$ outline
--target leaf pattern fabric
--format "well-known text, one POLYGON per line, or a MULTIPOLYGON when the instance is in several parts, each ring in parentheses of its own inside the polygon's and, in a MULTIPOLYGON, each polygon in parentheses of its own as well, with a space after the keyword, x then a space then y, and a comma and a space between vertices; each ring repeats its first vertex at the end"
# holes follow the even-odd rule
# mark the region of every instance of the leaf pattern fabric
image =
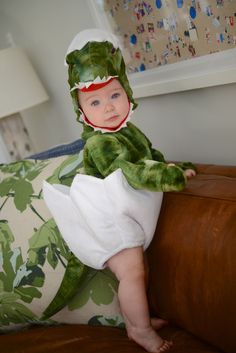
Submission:
POLYGON ((116 292, 117 280, 112 274, 106 271, 96 271, 87 267, 74 257, 67 247, 62 237, 44 202, 42 195, 42 183, 44 179, 51 183, 58 183, 69 186, 75 176, 83 167, 83 151, 77 154, 45 160, 27 160, 0 165, 0 331, 5 332, 8 328, 16 327, 21 324, 51 324, 60 322, 87 323, 97 317, 107 325, 119 326, 122 321, 119 311, 116 292))

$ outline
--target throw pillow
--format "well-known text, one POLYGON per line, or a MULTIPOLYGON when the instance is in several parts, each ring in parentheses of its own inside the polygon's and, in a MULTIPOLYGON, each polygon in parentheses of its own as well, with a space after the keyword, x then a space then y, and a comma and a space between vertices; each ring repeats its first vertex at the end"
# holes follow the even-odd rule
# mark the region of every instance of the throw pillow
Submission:
POLYGON ((13 163, 0 165, 0 304, 0 330, 3 331, 31 324, 86 323, 119 326, 123 325, 117 299, 117 280, 109 270, 98 271, 90 268, 81 263, 69 250, 62 237, 44 202, 42 195, 42 181, 46 180, 51 183, 70 185, 75 175, 82 167, 82 152, 69 156, 65 155, 51 159, 39 160, 26 160, 13 163))

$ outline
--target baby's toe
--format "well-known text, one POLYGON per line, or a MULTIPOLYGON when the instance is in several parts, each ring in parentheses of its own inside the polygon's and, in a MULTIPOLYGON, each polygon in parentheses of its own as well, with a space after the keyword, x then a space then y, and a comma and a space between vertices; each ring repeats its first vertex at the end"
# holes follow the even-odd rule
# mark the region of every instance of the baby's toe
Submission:
POLYGON ((165 339, 162 345, 159 350, 160 352, 164 352, 170 349, 173 344, 173 342, 171 341, 167 341, 165 339))

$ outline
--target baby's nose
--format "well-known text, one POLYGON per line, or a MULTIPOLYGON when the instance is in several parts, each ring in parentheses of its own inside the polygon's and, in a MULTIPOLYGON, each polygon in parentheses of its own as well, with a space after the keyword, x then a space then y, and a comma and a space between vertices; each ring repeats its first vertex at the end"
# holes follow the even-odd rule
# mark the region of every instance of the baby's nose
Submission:
POLYGON ((108 112, 114 110, 114 105, 113 104, 109 102, 109 103, 106 104, 105 110, 108 112))

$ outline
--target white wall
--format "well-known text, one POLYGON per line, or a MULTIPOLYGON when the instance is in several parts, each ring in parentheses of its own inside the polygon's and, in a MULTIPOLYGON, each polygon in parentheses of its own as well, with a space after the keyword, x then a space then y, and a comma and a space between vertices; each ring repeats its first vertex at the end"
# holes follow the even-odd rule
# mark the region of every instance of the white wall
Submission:
POLYGON ((14 40, 15 44, 24 48, 30 58, 50 97, 50 101, 25 112, 22 114, 31 136, 35 147, 37 151, 47 148, 56 144, 73 140, 80 137, 81 126, 75 121, 75 117, 69 93, 67 81, 67 69, 64 65, 64 56, 69 43, 75 34, 83 29, 91 27, 91 18, 86 1, 80 0, 0 0, 0 49, 8 46, 7 39, 7 34, 11 33, 14 40))
POLYGON ((136 121, 142 129, 150 138, 165 154, 170 160, 190 160, 196 162, 204 163, 229 164, 236 165, 236 106, 235 102, 236 98, 236 84, 227 85, 159 96, 149 98, 140 100, 140 103, 136 121))
MULTIPOLYGON (((68 90, 66 69, 63 64, 64 55, 68 45, 75 34, 81 30, 95 26, 86 0, 0 0, 0 50, 8 45, 6 37, 7 33, 11 33, 16 44, 25 48, 33 64, 50 96, 50 101, 24 113, 24 119, 28 128, 37 151, 43 150, 53 145, 74 140, 80 136, 81 126, 76 122, 68 90)), ((160 149, 168 159, 183 160, 205 163, 231 164, 236 165, 236 127, 235 110, 236 84, 228 85, 139 99, 139 106, 133 116, 133 120, 147 135, 152 141, 154 146, 160 149)))

